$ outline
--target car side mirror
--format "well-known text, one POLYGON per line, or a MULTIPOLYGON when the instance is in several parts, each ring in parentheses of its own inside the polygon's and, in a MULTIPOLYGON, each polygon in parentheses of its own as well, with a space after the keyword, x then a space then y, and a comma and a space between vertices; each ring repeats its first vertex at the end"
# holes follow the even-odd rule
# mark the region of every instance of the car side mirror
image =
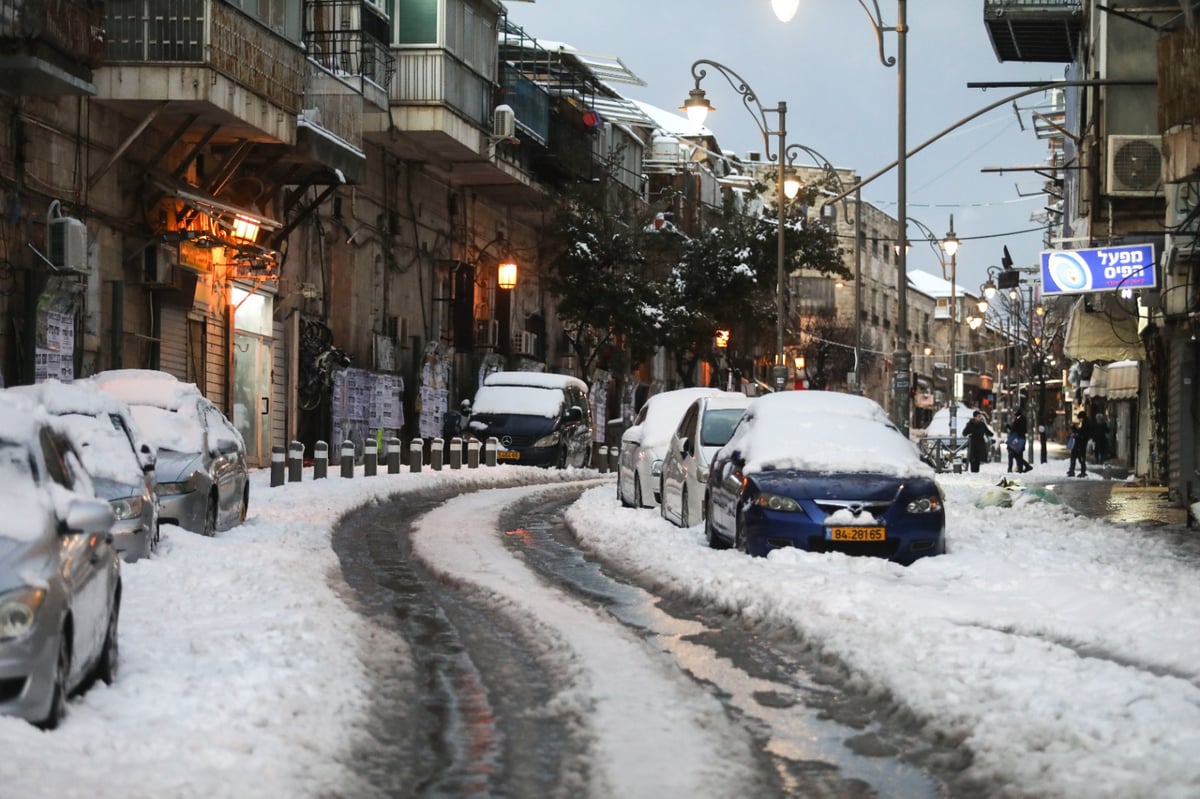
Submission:
POLYGON ((564 415, 564 420, 570 423, 577 423, 583 420, 583 416, 582 409, 578 406, 571 406, 566 411, 564 415))
POLYGON ((681 450, 684 455, 690 456, 694 454, 692 442, 691 438, 685 438, 682 443, 681 450))
POLYGON ((72 499, 69 504, 64 522, 64 533, 90 533, 110 530, 116 519, 108 502, 94 499, 72 499))

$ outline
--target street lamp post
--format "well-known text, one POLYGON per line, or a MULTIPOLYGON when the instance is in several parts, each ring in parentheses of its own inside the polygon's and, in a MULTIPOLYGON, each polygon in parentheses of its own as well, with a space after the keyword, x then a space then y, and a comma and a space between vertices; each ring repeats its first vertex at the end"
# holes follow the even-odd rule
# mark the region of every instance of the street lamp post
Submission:
MULTIPOLYGON (((862 259, 862 242, 861 188, 857 186, 854 190, 855 215, 854 220, 854 246, 855 256, 854 279, 855 283, 854 302, 854 392, 862 395, 861 367, 862 331, 861 327, 862 287, 861 273, 862 259)), ((834 182, 842 195, 843 209, 845 208, 845 195, 849 193, 835 167, 820 153, 803 144, 794 143, 787 146, 784 152, 786 165, 791 166, 794 162, 797 151, 802 151, 809 155, 825 173, 826 177, 834 182)), ((799 190, 798 180, 793 191, 791 185, 794 179, 789 177, 785 182, 785 192, 790 200, 799 190)))
POLYGON ((949 418, 952 446, 957 446, 957 410, 959 403, 959 372, 957 368, 957 354, 956 350, 957 340, 958 315, 956 277, 956 255, 960 242, 954 232, 953 215, 950 215, 950 228, 940 245, 950 257, 950 307, 949 311, 950 321, 949 340, 950 374, 951 384, 949 418))
MULTIPOLYGON (((907 43, 906 0, 897 0, 897 23, 893 28, 884 25, 878 1, 857 0, 869 17, 876 36, 880 61, 886 67, 897 66, 897 93, 898 109, 897 132, 897 214, 903 238, 907 209, 907 191, 906 168, 907 157, 906 126, 907 43), (895 57, 885 55, 883 37, 886 32, 897 33, 897 53, 895 57)), ((896 424, 905 435, 909 433, 911 408, 910 391, 912 355, 908 348, 907 265, 906 252, 902 246, 897 254, 898 327, 897 347, 893 355, 894 376, 893 380, 894 414, 896 424)), ((772 0, 774 11, 781 21, 788 22, 796 12, 799 0, 772 0)))
POLYGON ((699 59, 692 64, 691 69, 695 84, 684 104, 681 108, 695 124, 703 124, 708 112, 715 109, 708 101, 700 84, 707 74, 706 66, 713 68, 724 77, 741 97, 744 105, 753 117, 763 137, 765 152, 768 161, 778 161, 776 188, 777 219, 776 320, 776 343, 771 377, 774 390, 779 391, 785 389, 788 371, 784 350, 785 290, 785 201, 786 197, 783 153, 786 148, 786 102, 780 101, 775 108, 764 108, 756 94, 742 77, 724 65, 708 59, 699 59), (778 116, 778 128, 771 131, 767 116, 770 112, 778 116), (778 136, 778 154, 772 153, 770 136, 778 136))

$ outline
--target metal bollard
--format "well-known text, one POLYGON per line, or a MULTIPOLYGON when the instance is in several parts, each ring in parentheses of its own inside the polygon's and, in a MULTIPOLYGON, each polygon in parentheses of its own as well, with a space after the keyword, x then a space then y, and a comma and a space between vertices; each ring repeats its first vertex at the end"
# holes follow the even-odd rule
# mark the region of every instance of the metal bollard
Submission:
POLYGON ((377 442, 372 438, 364 443, 364 476, 376 476, 378 461, 377 442))
POLYGON ((302 482, 302 472, 304 448, 304 444, 296 439, 289 443, 287 459, 288 477, 288 482, 302 482))
POLYGON ((423 441, 419 438, 414 438, 410 443, 410 472, 419 472, 422 470, 423 456, 423 441))
POLYGON ((327 478, 328 456, 328 444, 324 441, 318 440, 314 446, 314 469, 313 480, 327 478))
POLYGON ((388 440, 386 453, 388 474, 396 474, 400 472, 401 460, 401 442, 399 438, 393 437, 388 440))
POLYGON ((270 485, 272 487, 281 486, 284 482, 285 449, 282 445, 272 445, 270 485))
POLYGON ((619 452, 619 447, 615 446, 609 447, 608 460, 608 470, 615 473, 618 472, 619 452))
POLYGON ((346 439, 341 446, 341 477, 346 478, 354 478, 355 446, 353 441, 346 439))
POLYGON ((602 452, 604 448, 603 444, 593 441, 591 449, 590 458, 588 464, 590 467, 603 470, 602 466, 603 460, 602 452))
POLYGON ((449 443, 449 465, 452 470, 456 470, 460 469, 462 465, 463 443, 461 437, 452 437, 449 443))
POLYGON ((486 466, 493 467, 497 465, 497 450, 499 446, 499 442, 497 438, 493 436, 486 439, 486 466))
POLYGON ((608 454, 609 450, 606 445, 599 445, 596 456, 596 461, 597 467, 601 473, 608 473, 608 454))
POLYGON ((472 438, 467 441, 467 462, 468 468, 473 469, 478 468, 480 464, 480 443, 478 439, 472 438))
POLYGON ((444 456, 444 440, 440 437, 434 437, 431 442, 430 461, 431 469, 439 472, 442 468, 444 456))

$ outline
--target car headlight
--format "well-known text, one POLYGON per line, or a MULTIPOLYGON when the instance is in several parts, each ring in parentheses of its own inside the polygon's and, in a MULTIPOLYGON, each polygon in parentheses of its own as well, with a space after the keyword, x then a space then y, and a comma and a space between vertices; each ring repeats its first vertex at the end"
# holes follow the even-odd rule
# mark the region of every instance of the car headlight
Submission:
POLYGON ((942 502, 939 496, 934 495, 917 498, 907 503, 905 510, 906 513, 914 514, 929 513, 936 512, 942 509, 942 502))
POLYGON ((143 509, 143 498, 139 496, 121 499, 111 500, 110 505, 117 520, 126 520, 140 517, 143 509))
POLYGON ((661 475, 663 462, 660 458, 652 463, 651 472, 652 476, 656 477, 661 475))
POLYGON ((795 512, 801 511, 801 507, 797 501, 789 497, 781 495, 769 493, 762 493, 755 497, 754 504, 774 511, 795 512))
POLYGON ((157 490, 160 495, 181 494, 192 493, 196 491, 196 478, 194 474, 183 481, 176 482, 158 483, 157 490))
POLYGON ((560 442, 560 434, 557 430, 537 440, 533 445, 535 447, 550 447, 557 446, 560 442))
POLYGON ((44 589, 25 587, 0 595, 0 640, 8 640, 18 638, 28 633, 34 626, 37 613, 47 593, 44 589))

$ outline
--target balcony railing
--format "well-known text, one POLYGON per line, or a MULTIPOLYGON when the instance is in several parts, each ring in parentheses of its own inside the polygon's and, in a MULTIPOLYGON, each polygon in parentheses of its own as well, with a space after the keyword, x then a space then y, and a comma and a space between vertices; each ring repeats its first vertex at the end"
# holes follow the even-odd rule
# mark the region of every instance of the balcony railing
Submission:
POLYGON ((501 65, 501 81, 502 87, 498 102, 509 105, 514 110, 516 121, 541 144, 547 142, 550 134, 550 111, 551 103, 549 94, 535 82, 521 75, 517 69, 510 64, 505 63, 501 65))
POLYGON ((370 10, 364 8, 361 0, 315 0, 305 4, 304 40, 308 56, 337 74, 366 78, 385 89, 390 85, 395 69, 395 61, 386 45, 368 29, 385 23, 370 10))
POLYGON ((483 128, 490 129, 494 88, 491 82, 476 73, 445 50, 437 49, 405 49, 393 51, 396 57, 396 77, 389 89, 389 98, 392 105, 446 105, 483 128))
POLYGON ((292 114, 300 112, 306 77, 305 60, 297 45, 280 36, 234 8, 216 0, 110 0, 107 4, 107 63, 156 63, 206 65, 292 114))
POLYGON ((47 46, 67 59, 94 68, 100 64, 104 56, 103 13, 99 4, 82 3, 71 0, 0 0, 0 53, 25 44, 39 43, 47 46))
POLYGON ((1200 50, 1200 30, 1193 28, 1180 28, 1161 37, 1158 44, 1158 69, 1159 129, 1165 133, 1178 126, 1200 124, 1200 50))
POLYGON ((360 93, 319 62, 309 58, 307 86, 304 97, 304 107, 300 115, 301 124, 322 129, 335 137, 349 147, 361 153, 363 130, 362 98, 360 93))

